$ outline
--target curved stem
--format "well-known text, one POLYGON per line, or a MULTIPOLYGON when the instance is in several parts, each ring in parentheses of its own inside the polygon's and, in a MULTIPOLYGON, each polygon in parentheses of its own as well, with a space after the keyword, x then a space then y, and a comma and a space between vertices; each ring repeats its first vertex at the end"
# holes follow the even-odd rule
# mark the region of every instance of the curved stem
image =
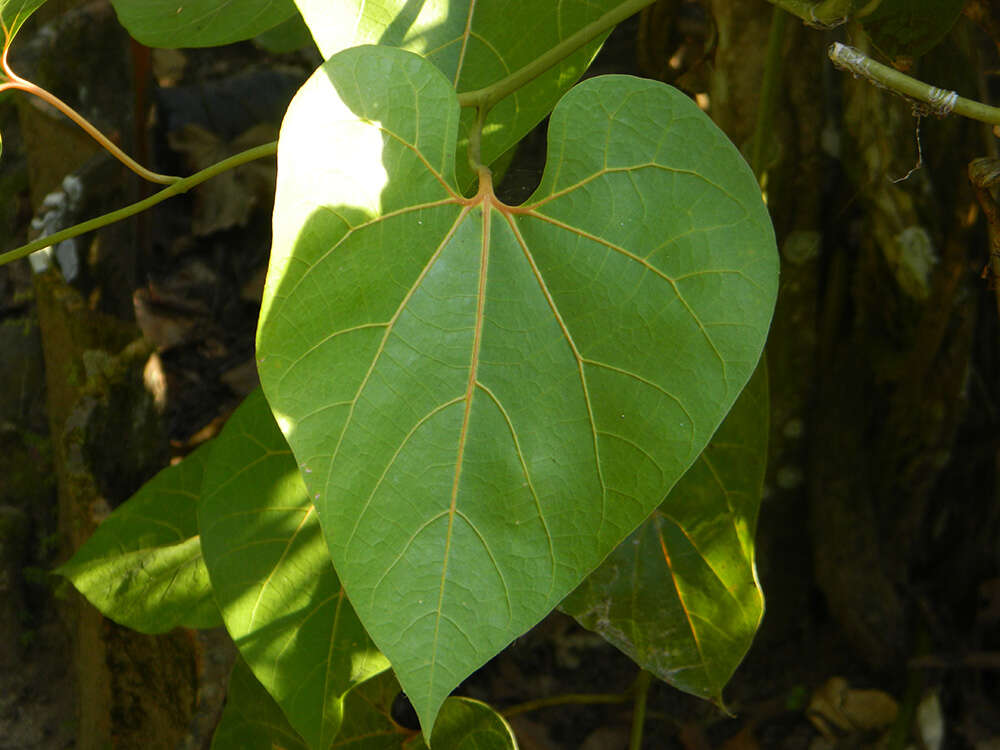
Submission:
POLYGON ((565 694, 523 703, 502 711, 502 715, 507 718, 539 709, 548 707, 572 704, 580 705, 597 704, 617 704, 627 702, 632 696, 631 692, 616 694, 565 694))
POLYGON ((458 95, 459 104, 463 107, 476 107, 488 111, 499 101, 536 78, 580 48, 614 26, 653 2, 655 0, 624 0, 621 4, 580 29, 551 48, 545 53, 523 67, 495 83, 481 89, 465 92, 458 95))
POLYGON ((632 689, 634 696, 634 707, 629 746, 629 750, 640 750, 642 743, 643 732, 646 714, 648 692, 652 678, 652 674, 646 670, 641 670, 632 689))
POLYGON ((759 100, 752 146, 750 165, 759 183, 762 177, 765 145, 771 130, 778 86, 781 80, 783 56, 782 52, 785 30, 787 24, 788 14, 777 5, 773 9, 769 34, 763 81, 759 100))
POLYGON ((7 58, 9 47, 5 47, 0 58, 0 67, 8 81, 0 84, 0 93, 6 90, 18 90, 34 95, 47 102, 68 117, 124 165, 147 181, 162 184, 174 184, 183 178, 177 176, 165 175, 148 170, 126 154, 84 117, 71 107, 53 94, 31 82, 18 76, 10 67, 7 58))
POLYGON ((23 246, 0 254, 0 266, 21 258, 34 252, 127 218, 143 211, 169 198, 183 193, 217 175, 248 162, 275 154, 278 142, 274 141, 239 153, 185 178, 180 178, 168 187, 143 200, 122 208, 33 241, 23 246))
POLYGON ((828 55, 836 66, 863 78, 876 85, 889 89, 926 107, 931 115, 944 116, 953 112, 968 118, 995 125, 1000 124, 1000 109, 972 100, 961 97, 955 92, 935 87, 904 74, 895 69, 877 62, 851 46, 835 43, 829 47, 828 55))

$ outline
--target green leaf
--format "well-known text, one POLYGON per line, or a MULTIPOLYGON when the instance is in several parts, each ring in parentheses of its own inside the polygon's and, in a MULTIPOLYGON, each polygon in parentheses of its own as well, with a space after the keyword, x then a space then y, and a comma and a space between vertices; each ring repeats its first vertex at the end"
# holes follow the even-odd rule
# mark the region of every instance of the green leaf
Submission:
MULTIPOLYGON (((230 677, 225 709, 212 741, 211 750, 271 750, 276 747, 286 750, 305 750, 309 748, 288 722, 280 708, 242 659, 238 659, 230 677)), ((427 745, 411 731, 399 727, 391 719, 391 706, 400 689, 392 671, 386 671, 356 686, 345 697, 344 719, 340 733, 330 747, 342 750, 426 750, 427 745)), ((467 698, 452 698, 445 702, 433 733, 432 747, 447 750, 516 750, 517 746, 513 733, 506 721, 489 705, 467 698)))
POLYGON ((337 571, 367 631, 389 660, 426 728, 453 687, 558 604, 654 509, 701 452, 757 366, 778 287, 774 235, 754 177, 734 146, 685 95, 663 84, 621 75, 587 80, 557 105, 549 128, 549 158, 540 187, 523 207, 500 205, 486 182, 474 199, 461 198, 453 175, 458 108, 454 90, 441 72, 413 54, 385 47, 359 47, 333 56, 308 80, 290 105, 281 132, 272 254, 258 332, 258 367, 270 405, 305 474, 337 571))
POLYGON ((179 626, 198 628, 216 627, 222 623, 202 556, 197 527, 196 509, 201 491, 203 469, 210 444, 200 448, 178 464, 164 469, 104 520, 93 535, 70 560, 54 571, 66 577, 88 600, 106 616, 125 626, 146 633, 162 633, 179 626))
POLYGON ((269 51, 277 53, 286 53, 309 47, 315 49, 312 37, 299 12, 294 12, 287 20, 255 37, 254 42, 269 51))
MULTIPOLYGON (((558 3, 536 2, 512 3, 506 0, 427 0, 417 3, 406 0, 387 0, 377 3, 360 0, 348 0, 332 4, 326 0, 295 0, 325 59, 350 47, 365 44, 400 47, 425 57, 442 71, 460 93, 483 88, 535 61, 538 57, 609 10, 621 5, 621 0, 564 0, 558 3)), ((606 37, 604 33, 498 104, 488 115, 482 141, 482 161, 489 164, 515 144, 549 113, 557 100, 581 77, 606 37)), ((459 185, 465 188, 474 178, 462 153, 457 164, 459 185)), ((462 113, 461 148, 476 113, 469 108, 462 113)))
POLYGON ((296 12, 293 0, 240 0, 236 2, 220 2, 216 0, 112 0, 118 19, 133 38, 150 47, 205 47, 222 45, 252 38, 282 23, 296 12))
POLYGON ((915 58, 921 56, 937 45, 948 33, 961 14, 965 0, 882 0, 874 12, 860 19, 866 31, 880 50, 894 59, 904 56, 915 58))
POLYGON ((414 733, 395 724, 391 718, 391 706, 400 689, 398 682, 391 671, 386 671, 362 683, 351 690, 344 699, 344 718, 341 729, 332 747, 338 750, 403 750, 405 742, 412 738, 414 733))
MULTIPOLYGON (((445 750, 517 750, 517 744, 513 731, 505 719, 487 704, 472 699, 461 697, 452 697, 445 701, 440 712, 431 737, 430 747, 445 750)), ((423 750, 429 746, 419 740, 414 746, 414 750, 423 750)))
POLYGON ((721 703, 722 689, 749 649, 763 614, 763 597, 755 575, 753 539, 766 463, 769 419, 766 370, 761 364, 706 449, 648 520, 634 532, 560 606, 584 626, 595 631, 657 677, 685 691, 721 703))
MULTIPOLYGON (((345 699, 345 716, 342 729, 333 746, 339 750, 427 750, 428 745, 411 731, 396 725, 391 717, 391 707, 401 688, 391 672, 385 672, 354 688, 345 699)), ((430 747, 442 750, 516 750, 517 744, 512 730, 506 720, 487 704, 465 697, 452 697, 445 701, 433 730, 430 747)))
POLYGON ((340 727, 343 695, 354 685, 389 667, 387 661, 377 652, 347 601, 330 561, 313 508, 287 444, 276 426, 260 390, 250 395, 230 419, 215 443, 205 475, 203 500, 199 505, 199 520, 206 563, 227 628, 251 670, 281 706, 292 725, 312 748, 326 748, 340 727))
POLYGON ((286 750, 308 750, 308 746, 291 726, 278 705, 254 675, 243 659, 237 659, 230 676, 225 707, 212 741, 211 750, 272 750, 277 747, 286 750))
POLYGON ((10 43, 21 27, 27 20, 46 0, 0 0, 0 26, 4 31, 4 48, 8 47, 10 43))

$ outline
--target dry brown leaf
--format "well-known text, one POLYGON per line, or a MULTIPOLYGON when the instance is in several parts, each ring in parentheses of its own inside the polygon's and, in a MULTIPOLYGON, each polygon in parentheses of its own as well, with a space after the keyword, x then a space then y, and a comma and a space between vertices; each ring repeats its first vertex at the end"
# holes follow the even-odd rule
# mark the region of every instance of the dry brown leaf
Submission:
MULTIPOLYGON (((218 231, 246 226, 255 208, 273 194, 276 170, 273 161, 254 161, 219 175, 195 189, 196 207, 192 227, 195 235, 206 236, 218 231)), ((216 135, 197 125, 190 124, 168 134, 168 141, 172 149, 184 155, 190 170, 199 171, 240 152, 276 139, 276 127, 265 124, 254 126, 229 143, 225 143, 216 135)))
POLYGON ((884 691, 864 689, 852 689, 844 677, 832 677, 812 694, 806 714, 813 725, 827 738, 835 737, 839 733, 847 733, 880 729, 888 726, 894 722, 898 713, 898 703, 884 691))

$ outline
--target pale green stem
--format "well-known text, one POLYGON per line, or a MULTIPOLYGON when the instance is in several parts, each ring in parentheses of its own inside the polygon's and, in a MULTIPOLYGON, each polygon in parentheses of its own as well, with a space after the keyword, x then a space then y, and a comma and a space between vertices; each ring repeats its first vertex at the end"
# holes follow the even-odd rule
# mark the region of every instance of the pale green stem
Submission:
POLYGON ((803 20, 807 25, 824 28, 833 28, 846 22, 851 15, 852 7, 852 0, 823 0, 817 3, 810 0, 768 0, 774 5, 803 20))
POLYGON ((478 173, 484 166, 481 160, 481 142, 482 132, 487 112, 482 107, 477 111, 475 120, 472 125, 469 134, 468 157, 470 165, 473 171, 478 173))
POLYGON ((906 75, 895 69, 877 62, 854 48, 835 42, 828 50, 829 56, 836 66, 864 78, 877 86, 883 87, 902 95, 926 108, 926 113, 942 117, 954 112, 965 117, 995 125, 1000 124, 1000 108, 989 106, 976 101, 961 97, 955 92, 935 87, 906 75))
POLYGON ((488 111, 498 102, 536 78, 583 46, 651 3, 655 0, 625 0, 621 4, 580 29, 548 50, 530 63, 502 79, 484 88, 459 94, 458 99, 461 107, 475 107, 488 111))
POLYGON ((629 750, 640 750, 642 742, 646 713, 648 693, 653 674, 643 669, 639 674, 633 687, 634 697, 634 706, 630 736, 629 750))
POLYGON ((68 117, 117 159, 138 175, 148 181, 161 184, 172 184, 181 179, 180 177, 160 174, 147 169, 131 158, 105 136, 85 118, 64 102, 46 90, 29 81, 20 77, 11 70, 7 59, 9 46, 5 46, 0 57, 0 68, 9 81, 0 84, 0 94, 5 90, 20 90, 38 97, 47 102, 68 117))
POLYGON ((776 5, 773 10, 764 69, 764 76, 759 100, 751 153, 751 168, 760 182, 763 169, 765 146, 770 135, 777 95, 778 86, 782 78, 783 43, 788 14, 776 5))
POLYGON ((203 182, 221 173, 254 160, 275 154, 278 142, 274 141, 239 153, 185 178, 180 178, 168 187, 143 200, 123 208, 38 239, 18 248, 0 254, 0 266, 21 258, 34 252, 122 220, 148 209, 169 198, 185 192, 203 182))

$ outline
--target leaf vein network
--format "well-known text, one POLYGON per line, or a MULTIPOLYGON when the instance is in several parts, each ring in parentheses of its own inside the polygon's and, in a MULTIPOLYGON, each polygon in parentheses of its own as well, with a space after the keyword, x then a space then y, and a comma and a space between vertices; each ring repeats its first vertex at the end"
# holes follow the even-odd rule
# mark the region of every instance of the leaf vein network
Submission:
POLYGON ((252 628, 255 622, 258 609, 264 597, 264 594, 270 589, 270 583, 276 572, 281 566, 302 529, 303 529, 314 511, 314 507, 310 506, 309 511, 301 520, 298 526, 288 539, 284 549, 266 577, 260 582, 256 599, 251 610, 249 620, 247 624, 248 628, 252 628))
POLYGON ((745 606, 737 597, 723 577, 715 568, 693 539, 684 525, 667 513, 660 511, 660 515, 671 522, 685 537, 693 549, 698 552, 699 557, 703 562, 705 566, 719 582, 730 598, 734 601, 741 612, 745 615, 745 606))
POLYGON ((582 358, 584 364, 609 370, 628 377, 632 378, 642 384, 659 392, 671 400, 681 409, 691 426, 689 433, 689 443, 693 441, 693 437, 696 427, 696 423, 692 416, 685 406, 682 400, 655 382, 627 369, 619 367, 597 360, 586 358, 582 358))
POLYGON ((336 445, 330 456, 327 468, 327 478, 332 474, 331 470, 336 460, 345 435, 352 421, 357 402, 366 386, 384 350, 388 339, 396 323, 412 297, 423 281, 471 209, 466 206, 459 214, 440 243, 419 273, 402 299, 388 324, 379 345, 365 374, 360 381, 354 397, 351 401, 348 414, 341 429, 336 445))
POLYGON ((601 528, 607 520, 607 500, 608 488, 604 478, 595 417, 584 368, 584 360, 541 273, 533 256, 517 225, 511 216, 504 214, 506 219, 530 267, 538 285, 576 361, 583 395, 586 406, 592 439, 592 448, 594 452, 595 465, 601 490, 601 528))
POLYGON ((349 548, 356 535, 362 520, 375 496, 396 460, 413 435, 431 418, 449 407, 461 402, 462 397, 458 396, 448 401, 444 402, 427 413, 412 426, 392 455, 366 498, 359 509, 354 525, 344 543, 345 556, 349 556, 349 548))
POLYGON ((527 483, 548 542, 548 550, 552 571, 550 578, 550 588, 546 598, 550 596, 555 584, 555 578, 556 558, 552 534, 530 472, 515 428, 509 414, 497 396, 482 382, 477 381, 476 385, 487 394, 494 403, 502 415, 514 441, 514 447, 527 483))
MULTIPOLYGON (((375 216, 365 222, 351 227, 327 250, 310 264, 298 279, 285 291, 280 295, 280 299, 287 299, 292 297, 302 282, 356 232, 388 219, 416 211, 457 203, 456 198, 451 197, 404 207, 375 216)), ((325 210, 337 214, 330 206, 320 206, 317 210, 325 210)), ((297 259, 296 255, 290 254, 289 259, 297 259)))
MULTIPOLYGON (((650 169, 663 171, 679 175, 685 175, 699 179, 718 191, 738 204, 742 206, 725 188, 710 180, 702 174, 690 169, 679 168, 653 162, 617 167, 603 167, 592 174, 572 184, 553 192, 531 204, 512 208, 514 212, 534 214, 538 208, 550 202, 585 186, 591 182, 609 174, 628 173, 633 173, 639 170, 650 169)), ((560 162, 556 167, 562 167, 560 162)))
POLYGON ((461 36, 461 45, 456 69, 452 83, 453 88, 457 90, 464 64, 468 41, 471 34, 471 29, 475 12, 476 0, 470 0, 464 30, 461 36))
MULTIPOLYGON (((484 36, 473 31, 470 36, 478 40, 494 54, 497 60, 503 67, 505 75, 509 75, 513 72, 500 52, 490 40, 484 36)), ((512 95, 516 97, 518 92, 516 90, 512 95)))
MULTIPOLYGON (((389 326, 389 321, 385 322, 377 322, 365 323, 335 331, 323 337, 296 357, 289 368, 282 373, 278 381, 278 387, 280 388, 284 380, 312 353, 332 340, 342 335, 372 328, 385 328, 389 326)), ((283 318, 287 319, 283 313, 283 318)))
POLYGON ((374 603, 375 593, 381 586, 384 581, 396 566, 402 561, 410 547, 416 539, 425 529, 438 520, 449 515, 446 509, 434 514, 428 518, 416 528, 407 540, 402 546, 399 551, 374 584, 371 589, 370 605, 374 603))
MULTIPOLYGON (((327 654, 323 690, 323 699, 321 705, 322 716, 326 718, 326 708, 329 702, 329 695, 334 676, 332 667, 334 660, 333 656, 337 639, 336 635, 339 628, 340 618, 345 599, 344 590, 340 585, 337 597, 337 603, 335 607, 334 618, 331 628, 331 634, 327 654)), ((322 736, 323 741, 327 746, 332 738, 322 736)), ((295 639, 290 638, 289 644, 295 639)), ((335 736, 337 731, 333 731, 335 736)))
POLYGON ((378 129, 411 150, 432 176, 438 181, 448 194, 451 200, 443 199, 441 203, 461 201, 463 197, 455 191, 448 183, 441 173, 434 167, 430 163, 416 145, 409 142, 394 132, 381 125, 378 129))
POLYGON ((510 588, 507 583, 506 578, 501 567, 488 542, 473 521, 461 509, 456 509, 455 514, 464 520, 479 540, 497 574, 500 579, 504 593, 504 599, 507 606, 509 623, 513 616, 513 610, 510 595, 510 588))
POLYGON ((720 364, 723 378, 726 384, 727 394, 729 387, 728 368, 725 360, 708 331, 705 325, 681 292, 675 280, 647 260, 610 241, 568 225, 561 221, 545 215, 532 212, 531 216, 604 246, 628 258, 641 265, 649 271, 670 284, 676 296, 700 331, 720 364))
MULTIPOLYGON (((688 623, 689 630, 699 655, 699 657, 704 669, 705 659, 704 652, 690 612, 682 594, 666 544, 663 535, 658 533, 662 555, 668 568, 671 572, 671 578, 677 597, 678 602, 683 612, 688 623)), ((683 531, 679 524, 667 515, 660 512, 660 515, 683 531)))
MULTIPOLYGON (((729 513, 729 518, 731 522, 733 532, 739 542, 741 536, 737 521, 741 516, 732 505, 731 498, 732 493, 726 488, 720 476, 713 463, 704 451, 700 458, 710 470, 717 484, 723 493, 729 513)), ((736 597, 736 596, 724 582, 720 575, 713 570, 717 578, 722 582, 745 615, 746 613, 742 604, 736 597)), ((742 542, 739 547, 743 549, 742 542)))
MULTIPOLYGON (((289 634, 277 652, 272 662, 272 669, 277 673, 279 663, 288 649, 296 644, 297 636, 306 622, 307 622, 324 609, 328 603, 335 599, 338 600, 331 631, 335 634, 338 626, 340 611, 343 600, 343 591, 342 586, 339 593, 325 598, 318 602, 305 614, 295 619, 295 626, 289 629, 289 634)), ((313 673, 326 665, 328 674, 331 660, 329 650, 327 659, 319 661, 308 670, 298 681, 292 693, 293 696, 311 690, 307 684, 313 673)), ((325 708, 328 691, 324 685, 324 693, 321 705, 325 708)), ((336 638, 330 638, 331 650, 336 638)))
MULTIPOLYGON (((262 455, 245 464, 232 474, 227 476, 226 480, 217 487, 213 495, 229 485, 250 470, 270 457, 269 455, 262 455)), ((225 515, 214 519, 212 524, 210 524, 205 528, 213 528, 216 523, 229 518, 250 513, 255 513, 260 511, 242 511, 225 515)))
MULTIPOLYGON (((442 562, 441 577, 431 650, 429 675, 427 689, 428 693, 432 693, 436 669, 441 618, 443 614, 447 575, 451 549, 453 529, 468 432, 482 343, 487 275, 489 264, 492 210, 488 203, 480 208, 482 215, 477 303, 472 349, 470 353, 469 374, 465 391, 462 422, 458 438, 457 452, 442 562)), ((472 211, 470 206, 465 214, 472 211)))
MULTIPOLYGON (((618 440, 629 445, 642 454, 655 466, 660 474, 661 480, 661 484, 664 483, 666 473, 654 456, 633 440, 617 433, 606 430, 600 430, 597 434, 618 440)), ((628 494, 618 490, 623 494, 628 494)), ((634 496, 626 495, 634 498, 634 496)))

